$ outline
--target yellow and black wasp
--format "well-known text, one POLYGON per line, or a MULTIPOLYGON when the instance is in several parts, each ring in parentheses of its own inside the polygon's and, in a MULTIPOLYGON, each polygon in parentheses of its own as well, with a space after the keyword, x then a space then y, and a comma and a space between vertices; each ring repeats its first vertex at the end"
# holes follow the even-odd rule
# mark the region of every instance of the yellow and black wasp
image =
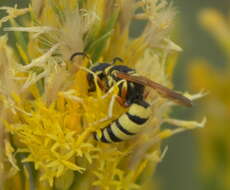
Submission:
MULTIPOLYGON (((122 59, 118 57, 113 59, 112 63, 99 63, 94 65, 90 69, 94 74, 88 72, 87 78, 89 86, 89 92, 95 91, 96 87, 94 78, 96 74, 98 85, 107 91, 108 90, 119 82, 119 81, 124 80, 125 82, 120 83, 118 86, 119 91, 117 99, 122 106, 128 107, 128 111, 122 114, 120 117, 113 121, 107 126, 101 130, 101 137, 99 137, 97 133, 93 133, 96 140, 101 142, 108 143, 118 142, 130 139, 140 131, 142 130, 143 126, 148 120, 151 114, 150 106, 145 100, 145 94, 144 96, 145 87, 148 86, 152 88, 158 92, 162 96, 184 106, 191 107, 192 105, 192 101, 180 94, 153 81, 152 81, 145 77, 139 75, 135 70, 124 65, 115 65, 114 63, 117 61, 122 61, 122 59)), ((77 52, 71 56, 71 61, 76 56, 80 55, 83 56, 88 56, 81 52, 77 52)))

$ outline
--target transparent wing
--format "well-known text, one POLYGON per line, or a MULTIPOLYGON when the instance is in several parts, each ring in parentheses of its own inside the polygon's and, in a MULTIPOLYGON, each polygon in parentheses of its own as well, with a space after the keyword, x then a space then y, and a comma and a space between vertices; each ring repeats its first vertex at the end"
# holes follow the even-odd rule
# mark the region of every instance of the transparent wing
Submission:
POLYGON ((192 101, 184 96, 166 87, 162 86, 162 85, 151 80, 142 76, 135 76, 129 75, 125 73, 119 72, 117 72, 116 75, 119 78, 124 79, 128 81, 141 84, 145 86, 148 86, 154 89, 163 97, 171 100, 178 104, 180 104, 184 106, 191 107, 192 105, 192 101))

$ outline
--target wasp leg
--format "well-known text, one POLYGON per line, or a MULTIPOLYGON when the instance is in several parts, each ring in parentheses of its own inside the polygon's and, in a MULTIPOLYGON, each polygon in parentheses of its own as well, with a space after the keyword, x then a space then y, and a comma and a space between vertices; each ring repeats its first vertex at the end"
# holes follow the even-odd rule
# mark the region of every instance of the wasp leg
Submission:
POLYGON ((120 105, 124 107, 128 107, 126 104, 125 100, 120 96, 117 96, 116 99, 120 105))
POLYGON ((98 76, 97 79, 97 81, 99 86, 102 91, 105 91, 106 89, 105 90, 104 85, 101 79, 100 80, 98 76))
POLYGON ((117 96, 117 100, 121 106, 125 107, 129 107, 129 106, 126 102, 127 88, 127 83, 125 86, 125 83, 123 87, 122 85, 121 94, 120 96, 117 96))
POLYGON ((99 77, 97 77, 95 83, 96 83, 95 86, 92 87, 89 87, 88 92, 93 92, 97 89, 95 87, 97 84, 99 86, 100 90, 102 90, 104 92, 107 90, 104 88, 104 84, 102 80, 99 79, 99 77))

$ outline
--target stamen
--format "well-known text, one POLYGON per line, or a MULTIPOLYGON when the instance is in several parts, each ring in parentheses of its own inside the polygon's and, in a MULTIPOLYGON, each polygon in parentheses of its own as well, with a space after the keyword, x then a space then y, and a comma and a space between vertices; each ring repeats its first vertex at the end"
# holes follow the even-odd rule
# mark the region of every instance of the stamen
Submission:
POLYGON ((187 129, 202 128, 204 127, 206 122, 207 122, 207 118, 205 116, 201 122, 191 121, 180 120, 168 118, 163 120, 165 121, 164 122, 168 123, 172 125, 173 125, 187 129))
POLYGON ((44 65, 47 61, 58 48, 60 45, 61 44, 57 44, 55 45, 47 52, 43 55, 33 60, 32 61, 30 64, 23 66, 21 68, 22 71, 26 71, 32 68, 33 67, 38 66, 36 67, 40 66, 40 67, 44 65))
POLYGON ((60 92, 60 95, 62 95, 67 98, 73 100, 82 104, 83 103, 84 103, 83 99, 75 95, 73 95, 77 92, 73 89, 71 89, 69 90, 64 92, 60 92))
POLYGON ((192 100, 196 100, 204 97, 205 96, 206 96, 210 93, 208 91, 202 90, 198 93, 194 94, 185 93, 184 96, 185 96, 192 100))

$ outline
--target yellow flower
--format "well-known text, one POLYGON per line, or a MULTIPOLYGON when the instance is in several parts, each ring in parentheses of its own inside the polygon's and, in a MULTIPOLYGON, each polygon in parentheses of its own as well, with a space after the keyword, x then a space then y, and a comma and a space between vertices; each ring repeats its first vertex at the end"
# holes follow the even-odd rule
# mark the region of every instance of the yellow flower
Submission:
POLYGON ((230 184, 229 180, 230 174, 230 168, 229 161, 230 157, 229 150, 230 143, 228 133, 229 135, 230 109, 230 98, 229 100, 230 90, 229 86, 230 80, 230 32, 230 26, 227 19, 219 12, 214 9, 207 9, 202 11, 199 17, 201 23, 204 28, 213 35, 222 48, 228 58, 225 68, 216 68, 203 59, 194 60, 189 68, 189 78, 191 82, 191 85, 195 90, 204 88, 209 92, 204 101, 203 105, 200 109, 199 114, 204 112, 208 120, 206 129, 201 130, 198 137, 200 145, 199 144, 201 159, 200 166, 202 173, 203 181, 207 189, 228 189, 230 188, 230 184))
MULTIPOLYGON (((94 64, 98 62, 110 62, 114 57, 121 56, 124 60, 124 65, 136 69, 138 73, 166 86, 173 87, 169 77, 172 73, 174 56, 182 49, 169 39, 169 34, 175 13, 171 5, 163 0, 145 0, 138 2, 131 0, 115 0, 81 1, 69 0, 68 2, 59 0, 32 0, 32 8, 21 9, 5 7, 9 14, 1 20, 11 19, 11 26, 4 28, 5 32, 14 32, 16 39, 16 48, 11 48, 8 44, 6 35, 0 37, 0 82, 1 144, 1 173, 7 173, 2 185, 6 189, 30 189, 34 187, 38 189, 91 189, 95 187, 100 189, 115 190, 137 189, 146 183, 143 174, 151 176, 152 171, 161 160, 166 151, 162 153, 160 145, 162 140, 182 131, 204 126, 204 124, 191 121, 185 121, 169 118, 169 111, 175 104, 168 100, 159 96, 154 90, 150 91, 147 101, 151 104, 152 115, 142 132, 130 140, 118 143, 105 144, 94 140, 92 133, 96 132, 100 136, 100 130, 117 118, 128 109, 121 107, 115 99, 119 90, 117 84, 106 92, 97 85, 95 93, 88 93, 88 83, 86 77, 89 72, 90 61, 86 58, 70 60, 71 55, 76 52, 86 52, 94 64), (136 37, 130 37, 131 26, 136 19, 146 23, 140 35, 136 37), (161 129, 161 124, 166 122, 173 125, 176 129, 161 129), (20 24, 14 18, 23 14, 27 14, 20 24), (16 182, 17 186, 10 182, 16 182)), ((198 96, 186 95, 193 100, 198 96)))

